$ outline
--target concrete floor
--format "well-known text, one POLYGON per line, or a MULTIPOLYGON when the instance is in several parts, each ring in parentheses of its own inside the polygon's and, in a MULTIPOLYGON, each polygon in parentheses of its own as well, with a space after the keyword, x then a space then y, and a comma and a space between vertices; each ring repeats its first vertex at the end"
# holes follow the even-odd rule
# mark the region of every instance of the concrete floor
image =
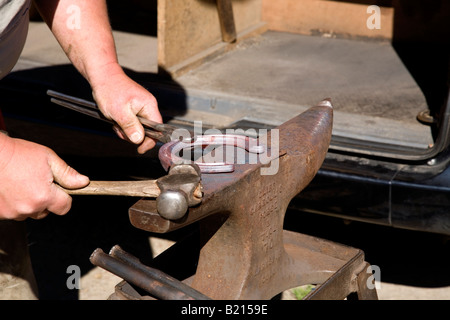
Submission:
MULTIPOLYGON (((33 22, 30 27, 29 37, 21 59, 14 71, 50 65, 68 64, 68 60, 59 48, 46 26, 38 22, 33 22)), ((379 299, 450 299, 450 284, 447 274, 441 274, 447 278, 442 279, 442 284, 435 280, 432 286, 426 285, 417 285, 416 277, 423 277, 430 274, 428 268, 425 275, 417 274, 406 281, 403 276, 401 281, 396 281, 395 273, 387 277, 382 275, 381 288, 379 292, 379 299), (390 279, 384 282, 383 279, 390 279)), ((130 69, 150 74, 156 72, 156 38, 148 36, 115 32, 119 58, 121 64, 130 69)), ((90 266, 84 274, 81 283, 81 288, 77 298, 82 300, 101 299, 106 299, 113 291, 114 286, 120 279, 98 268, 90 266)), ((36 251, 35 258, 49 247, 54 248, 58 247, 54 239, 48 239, 48 235, 41 238, 40 229, 44 232, 58 230, 58 236, 64 237, 65 223, 54 219, 48 222, 44 221, 34 222, 31 234, 33 241, 30 248, 36 251)), ((154 255, 172 243, 170 240, 147 236, 154 255)), ((204 71, 196 74, 189 73, 178 80, 186 85, 190 82, 195 90, 207 85, 203 82, 198 82, 198 76, 202 75, 204 71)), ((90 239, 86 234, 90 232, 95 233, 95 229, 82 231, 73 250, 90 239)), ((364 249, 367 255, 383 255, 381 248, 385 249, 390 247, 380 247, 372 246, 364 249)), ((449 248, 448 244, 439 244, 443 255, 449 255, 449 248)), ((51 280, 42 277, 40 284, 47 285, 51 291, 51 280)), ((215 76, 221 77, 225 71, 218 64, 215 76)), ((38 269, 38 276, 49 276, 45 272, 45 265, 38 269)), ((83 261, 87 259, 86 254, 76 257, 75 261, 83 261)), ((391 237, 391 243, 395 246, 396 236, 391 237)), ((211 86, 212 87, 204 88, 212 91, 220 88, 211 86)), ((305 105, 313 101, 309 98, 303 101, 305 105)), ((382 228, 374 227, 377 232, 384 232, 382 228)), ((227 86, 229 82, 223 81, 220 86, 227 86)), ((323 223, 335 224, 335 219, 323 223)), ((359 247, 357 239, 353 243, 355 247, 359 247)), ((309 85, 310 81, 305 79, 304 85, 309 85)), ((413 262, 415 258, 413 254, 409 259, 413 262)), ((436 263, 441 264, 443 260, 438 259, 436 263)), ((376 265, 378 261, 368 261, 376 265)), ((82 220, 77 227, 83 226, 82 220)), ((392 261, 395 261, 395 255, 392 255, 392 261)), ((254 90, 259 90, 255 83, 254 90)), ((418 238, 424 235, 417 233, 418 238)), ((141 235, 144 242, 146 237, 141 235)), ((345 87, 345 80, 341 85, 345 87)), ((426 251, 426 247, 419 249, 426 251)), ((89 264, 89 261, 80 263, 89 264)), ((69 227, 74 226, 70 222, 69 227)), ((277 85, 282 86, 283 82, 277 85)), ((46 294, 50 294, 47 290, 46 294)))
POLYGON ((429 128, 419 123, 415 117, 421 111, 427 109, 427 103, 421 90, 389 42, 368 42, 343 39, 318 37, 270 31, 242 43, 234 51, 213 60, 176 79, 182 86, 208 92, 226 93, 231 96, 247 99, 253 98, 265 101, 271 105, 272 113, 264 114, 257 110, 252 116, 253 121, 264 123, 278 121, 279 124, 295 116, 302 106, 312 106, 322 99, 328 97, 332 99, 334 111, 333 135, 349 137, 366 140, 377 139, 395 144, 408 145, 425 149, 432 142, 429 128))

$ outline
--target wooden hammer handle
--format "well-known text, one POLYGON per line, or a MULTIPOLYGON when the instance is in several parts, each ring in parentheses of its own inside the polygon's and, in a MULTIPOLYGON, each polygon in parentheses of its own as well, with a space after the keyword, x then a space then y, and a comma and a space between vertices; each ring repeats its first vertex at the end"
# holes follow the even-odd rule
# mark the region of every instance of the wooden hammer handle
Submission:
POLYGON ((157 185, 155 180, 144 180, 140 181, 91 181, 89 185, 83 188, 77 189, 71 189, 61 188, 66 192, 71 195, 100 195, 123 196, 146 197, 150 197, 155 198, 159 196, 160 190, 157 185))

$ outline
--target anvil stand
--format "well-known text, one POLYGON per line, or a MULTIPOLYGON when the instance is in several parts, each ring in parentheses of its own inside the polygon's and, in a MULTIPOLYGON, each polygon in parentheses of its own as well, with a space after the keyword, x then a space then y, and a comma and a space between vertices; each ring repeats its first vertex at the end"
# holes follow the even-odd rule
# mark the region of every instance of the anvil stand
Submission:
MULTIPOLYGON (((261 300, 270 299, 288 289, 307 284, 318 285, 305 299, 342 299, 353 297, 360 299, 377 299, 377 294, 371 279, 371 270, 361 250, 303 234, 283 230, 283 223, 286 210, 291 199, 307 186, 319 169, 326 155, 331 138, 333 109, 330 101, 325 100, 278 127, 279 139, 272 139, 273 131, 266 138, 267 146, 273 154, 269 164, 247 164, 237 165, 233 173, 201 175, 204 192, 202 203, 198 206, 190 209, 185 217, 176 221, 165 220, 157 214, 155 200, 142 199, 129 209, 129 217, 132 224, 137 228, 157 233, 166 233, 197 222, 199 226, 199 234, 178 242, 153 260, 152 266, 171 275, 207 297, 218 300, 261 300), (277 168, 272 174, 263 175, 261 170, 277 168)), ((153 297, 137 290, 126 281, 121 281, 109 299, 153 299, 153 297)))

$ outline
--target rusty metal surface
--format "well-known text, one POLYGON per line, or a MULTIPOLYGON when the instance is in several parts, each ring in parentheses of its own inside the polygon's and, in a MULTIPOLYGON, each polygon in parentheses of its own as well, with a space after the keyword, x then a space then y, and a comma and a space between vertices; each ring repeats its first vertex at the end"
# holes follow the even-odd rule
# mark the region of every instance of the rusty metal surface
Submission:
POLYGON ((361 251, 347 262, 342 268, 338 270, 330 277, 307 295, 303 300, 342 300, 349 297, 350 293, 356 294, 356 298, 360 300, 377 300, 378 296, 376 290, 368 287, 367 283, 371 274, 367 272, 370 265, 364 261, 364 255, 361 251))
POLYGON ((341 283, 348 284, 339 288, 339 298, 359 289, 350 280, 356 277, 355 273, 360 273, 364 262, 364 255, 358 250, 299 234, 295 234, 283 230, 284 215, 289 202, 310 182, 319 169, 326 155, 331 137, 333 112, 330 100, 324 100, 314 107, 278 127, 279 133, 279 144, 276 149, 269 134, 266 141, 268 149, 280 151, 273 155, 269 164, 237 164, 234 172, 219 174, 202 174, 204 199, 199 206, 191 208, 183 218, 175 221, 163 220, 156 212, 155 202, 151 200, 141 200, 129 210, 130 221, 136 227, 147 231, 163 233, 178 229, 200 220, 206 240, 200 251, 196 273, 192 280, 192 287, 213 299, 269 299, 287 289, 305 284, 321 284, 334 275, 341 283), (261 174, 261 169, 273 166, 278 166, 274 174, 266 175, 261 174))
POLYGON ((143 264, 135 257, 129 253, 125 251, 117 245, 110 250, 111 256, 120 260, 135 268, 136 269, 141 270, 149 276, 149 278, 153 279, 182 292, 196 300, 210 300, 209 298, 182 282, 154 268, 152 268, 143 264))
POLYGON ((153 269, 142 264, 134 257, 123 251, 119 248, 114 248, 114 254, 110 255, 106 254, 100 249, 96 249, 90 257, 90 261, 95 265, 107 270, 142 289, 146 291, 152 296, 160 299, 169 300, 208 300, 210 299, 199 292, 158 270, 153 269))
MULTIPOLYGON (((287 288, 304 284, 321 284, 303 299, 308 300, 331 300, 343 299, 354 293, 356 298, 370 300, 377 299, 376 289, 368 289, 367 284, 368 277, 372 273, 367 273, 368 263, 364 261, 364 254, 361 250, 357 249, 319 238, 284 230, 283 234, 284 250, 292 259, 293 264, 288 268, 281 268, 277 273, 284 273, 284 276, 280 275, 277 280, 285 278, 285 282, 273 284, 269 287, 267 282, 256 284, 261 288, 255 287, 253 293, 240 299, 269 299, 287 288)), ((154 297, 141 292, 137 292, 128 282, 123 281, 116 286, 114 294, 111 295, 111 299, 128 300, 139 300, 154 299, 154 297)), ((174 249, 175 245, 162 254, 165 261, 161 265, 167 264, 171 265, 176 264, 181 265, 185 268, 189 268, 189 262, 180 257, 180 250, 185 254, 186 246, 181 244, 182 248, 174 249)), ((199 276, 195 274, 188 277, 183 283, 191 285, 194 279, 199 276)), ((190 242, 189 254, 195 254, 197 247, 190 242)), ((230 290, 226 284, 232 282, 230 277, 222 288, 224 290, 230 290)), ((258 261, 260 270, 264 268, 265 260, 258 261)), ((275 266, 280 266, 276 261, 275 266)))

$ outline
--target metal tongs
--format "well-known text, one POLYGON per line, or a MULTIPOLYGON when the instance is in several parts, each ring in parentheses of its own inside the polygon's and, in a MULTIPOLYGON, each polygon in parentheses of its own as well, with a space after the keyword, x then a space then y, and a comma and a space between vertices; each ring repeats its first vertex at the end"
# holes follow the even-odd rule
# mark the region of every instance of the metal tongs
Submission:
MULTIPOLYGON (((157 123, 141 117, 138 118, 144 128, 146 136, 150 137, 163 143, 158 155, 164 169, 168 170, 173 164, 190 163, 194 162, 200 169, 201 173, 224 173, 234 171, 235 163, 217 162, 208 163, 200 160, 191 161, 190 159, 183 159, 177 156, 182 150, 198 147, 203 149, 209 145, 218 146, 231 146, 244 149, 249 152, 258 154, 265 151, 265 146, 259 145, 257 140, 244 135, 230 134, 196 135, 191 131, 166 124, 157 123), (177 132, 174 130, 184 130, 177 132)), ((105 117, 95 103, 50 90, 46 91, 51 98, 52 102, 73 110, 110 123, 116 123, 105 117)))
MULTIPOLYGON (((79 98, 60 93, 52 90, 48 90, 47 94, 52 97, 50 102, 52 102, 70 109, 110 123, 115 124, 114 120, 107 119, 101 112, 96 103, 79 98)), ((172 133, 179 128, 166 124, 159 123, 137 116, 144 128, 145 135, 161 142, 165 144, 166 143, 179 140, 181 139, 172 133)), ((189 131, 193 140, 195 137, 193 133, 189 131)))

